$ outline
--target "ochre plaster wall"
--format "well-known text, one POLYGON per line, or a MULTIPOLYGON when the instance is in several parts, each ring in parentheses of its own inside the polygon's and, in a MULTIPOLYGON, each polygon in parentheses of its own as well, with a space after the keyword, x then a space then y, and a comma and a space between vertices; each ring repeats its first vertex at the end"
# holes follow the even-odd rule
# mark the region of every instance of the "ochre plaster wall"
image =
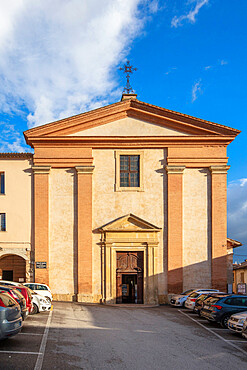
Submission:
MULTIPOLYGON (((114 150, 93 150, 94 163, 95 167, 93 175, 93 230, 94 230, 124 215, 131 213, 163 229, 158 233, 159 243, 157 250, 157 270, 159 295, 166 294, 166 281, 167 277, 164 273, 163 243, 164 233, 163 227, 164 223, 164 167, 164 151, 160 149, 144 150, 143 167, 143 175, 144 191, 115 192, 115 159, 114 150)), ((95 297, 101 294, 101 259, 100 234, 94 233, 93 236, 93 285, 95 297)))
POLYGON ((175 136, 188 135, 188 134, 172 129, 159 125, 145 122, 145 121, 127 117, 122 119, 93 128, 78 132, 77 132, 68 136, 131 136, 175 136))
POLYGON ((11 242, 13 247, 18 248, 18 243, 23 243, 30 248, 31 238, 31 189, 32 173, 30 159, 8 159, 6 160, 0 160, 0 172, 5 172, 5 195, 0 195, 0 213, 6 213, 6 232, 0 232, 0 243, 4 242, 6 246, 10 246, 7 244, 11 242), (15 241, 17 245, 14 245, 15 241))
POLYGON ((210 190, 210 181, 211 181, 209 169, 205 168, 197 169, 190 169, 186 168, 184 171, 183 194, 183 250, 183 289, 186 290, 190 288, 211 288, 211 265, 210 261, 211 239, 210 223, 211 219, 211 208, 210 201, 211 197, 210 190))
POLYGON ((50 237, 49 242, 49 264, 51 267, 49 271, 49 282, 51 290, 57 295, 57 298, 62 300, 71 299, 75 291, 75 287, 74 270, 76 273, 76 263, 74 256, 75 241, 74 236, 76 228, 74 213, 75 207, 74 202, 75 178, 76 174, 74 169, 51 169, 50 174, 50 192, 49 215, 49 233, 50 237), (65 295, 69 295, 67 299, 65 295))

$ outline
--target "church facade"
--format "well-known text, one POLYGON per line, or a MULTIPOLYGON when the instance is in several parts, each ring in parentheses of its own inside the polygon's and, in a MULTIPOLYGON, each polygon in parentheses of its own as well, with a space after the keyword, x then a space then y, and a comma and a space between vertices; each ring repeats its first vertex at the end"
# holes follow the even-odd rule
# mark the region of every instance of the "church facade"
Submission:
POLYGON ((131 94, 122 96, 122 101, 99 109, 28 130, 24 134, 27 142, 34 150, 31 168, 33 179, 31 191, 33 195, 32 247, 34 258, 34 278, 36 282, 47 283, 57 299, 84 302, 157 304, 166 302, 169 294, 192 288, 217 288, 223 291, 227 290, 227 205, 226 182, 228 166, 227 147, 238 134, 238 130, 144 103, 131 94))

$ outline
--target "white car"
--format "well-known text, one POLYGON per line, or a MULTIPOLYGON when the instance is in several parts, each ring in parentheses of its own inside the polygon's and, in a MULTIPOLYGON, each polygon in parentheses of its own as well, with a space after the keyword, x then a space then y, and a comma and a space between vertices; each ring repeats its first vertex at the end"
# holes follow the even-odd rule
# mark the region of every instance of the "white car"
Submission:
POLYGON ((32 296, 33 309, 31 313, 32 314, 36 314, 43 311, 49 311, 51 308, 51 304, 50 300, 48 300, 44 297, 36 293, 30 289, 32 296))
POLYGON ((23 283, 23 284, 32 290, 36 293, 44 297, 51 302, 53 299, 52 294, 50 289, 46 284, 36 283, 23 283))
POLYGON ((207 293, 205 294, 216 293, 220 291, 216 289, 200 289, 191 293, 187 298, 184 305, 187 308, 191 310, 193 310, 195 305, 196 300, 201 296, 201 295, 207 293))
POLYGON ((184 304, 184 303, 189 295, 190 294, 194 291, 195 291, 194 289, 190 289, 182 293, 177 295, 173 295, 170 300, 170 304, 174 306, 183 306, 184 304))
POLYGON ((245 321, 247 318, 247 311, 245 311, 231 315, 230 319, 229 319, 227 324, 229 329, 235 332, 241 333, 243 328, 243 325, 245 321))

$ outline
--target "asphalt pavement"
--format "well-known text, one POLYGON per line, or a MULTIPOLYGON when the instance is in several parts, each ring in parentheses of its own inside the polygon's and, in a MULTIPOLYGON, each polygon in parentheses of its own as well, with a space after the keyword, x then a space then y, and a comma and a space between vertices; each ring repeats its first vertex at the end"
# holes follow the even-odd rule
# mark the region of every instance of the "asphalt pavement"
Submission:
POLYGON ((197 369, 225 369, 237 370, 247 368, 247 341, 238 335, 200 318, 186 309, 178 309, 170 306, 150 307, 127 307, 92 305, 84 305, 77 303, 55 302, 53 311, 28 317, 24 324, 22 332, 16 336, 0 342, 0 369, 32 369, 36 370, 47 369, 167 369, 197 369))

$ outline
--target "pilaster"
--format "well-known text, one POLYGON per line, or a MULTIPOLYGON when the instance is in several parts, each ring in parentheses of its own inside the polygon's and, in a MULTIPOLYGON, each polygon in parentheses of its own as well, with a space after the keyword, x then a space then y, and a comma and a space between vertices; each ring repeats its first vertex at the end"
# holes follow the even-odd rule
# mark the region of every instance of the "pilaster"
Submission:
POLYGON ((226 165, 222 166, 210 166, 211 174, 211 200, 212 244, 212 249, 211 274, 211 278, 212 288, 217 288, 224 292, 227 288, 227 170, 231 167, 226 165))
POLYGON ((78 227, 78 297, 78 301, 85 302, 92 302, 93 299, 92 294, 93 293, 92 288, 92 177, 94 166, 81 166, 79 167, 75 167, 77 172, 77 205, 78 213, 77 217, 78 227))
POLYGON ((168 293, 178 293, 182 291, 183 287, 183 217, 183 173, 186 166, 172 166, 168 165, 170 166, 166 166, 167 176, 167 186, 168 192, 167 196, 168 208, 168 275, 168 293))
POLYGON ((37 282, 44 283, 49 285, 49 180, 50 166, 33 166, 32 168, 34 176, 34 236, 35 258, 35 281, 37 282), (46 268, 38 269, 36 267, 36 262, 46 262, 46 268))

